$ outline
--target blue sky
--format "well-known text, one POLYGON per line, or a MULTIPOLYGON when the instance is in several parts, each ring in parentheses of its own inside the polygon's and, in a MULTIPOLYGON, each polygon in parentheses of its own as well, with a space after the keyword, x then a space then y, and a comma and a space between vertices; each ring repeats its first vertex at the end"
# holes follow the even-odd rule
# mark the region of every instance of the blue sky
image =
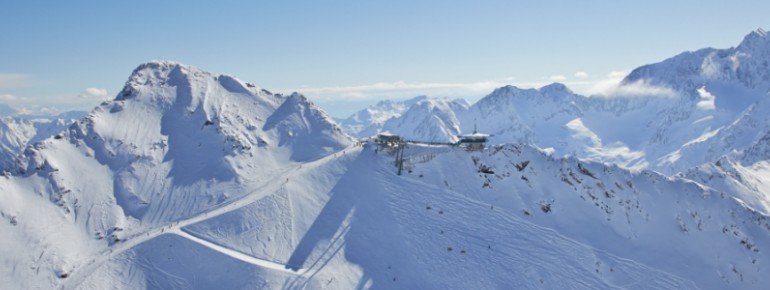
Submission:
POLYGON ((3 1, 0 5, 0 101, 30 112, 47 109, 88 109, 118 92, 132 70, 140 63, 157 59, 177 60, 213 72, 230 74, 272 91, 285 92, 298 90, 317 102, 333 115, 340 117, 382 98, 404 98, 420 94, 465 98, 473 102, 498 86, 508 84, 530 87, 560 80, 579 92, 590 93, 603 83, 618 79, 625 72, 641 65, 662 60, 683 51, 707 47, 730 47, 738 44, 744 35, 759 27, 770 28, 770 1, 690 1, 315 1, 76 1, 3 1))

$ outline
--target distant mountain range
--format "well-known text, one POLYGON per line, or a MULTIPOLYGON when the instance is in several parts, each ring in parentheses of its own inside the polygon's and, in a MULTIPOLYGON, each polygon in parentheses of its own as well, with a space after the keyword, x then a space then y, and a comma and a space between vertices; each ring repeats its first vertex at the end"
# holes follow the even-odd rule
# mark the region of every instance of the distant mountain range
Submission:
POLYGON ((621 86, 612 96, 584 96, 573 93, 566 86, 556 83, 537 89, 521 89, 510 85, 497 89, 471 106, 459 101, 440 100, 422 97, 401 103, 383 102, 355 114, 342 122, 344 129, 353 136, 364 137, 385 130, 414 139, 452 141, 461 133, 470 133, 476 125, 482 131, 492 134, 492 143, 523 143, 554 151, 557 156, 570 156, 621 165, 631 169, 651 169, 667 174, 673 174, 753 146, 767 134, 769 110, 767 93, 770 89, 770 38, 764 30, 760 29, 747 35, 737 47, 726 49, 709 48, 681 54, 659 63, 643 66, 634 70, 622 81, 621 86), (368 112, 377 112, 379 119, 360 118, 368 112), (380 104, 400 104, 396 106, 384 106, 380 104))

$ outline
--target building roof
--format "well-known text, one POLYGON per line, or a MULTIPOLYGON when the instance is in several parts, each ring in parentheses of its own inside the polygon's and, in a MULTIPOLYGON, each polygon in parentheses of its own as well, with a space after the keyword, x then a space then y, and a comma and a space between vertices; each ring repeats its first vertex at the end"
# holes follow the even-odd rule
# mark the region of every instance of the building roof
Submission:
POLYGON ((378 133, 378 136, 387 137, 399 137, 399 136, 388 131, 386 131, 378 133))
POLYGON ((486 134, 475 132, 471 134, 460 135, 459 137, 462 138, 487 138, 491 135, 487 134, 486 134))
POLYGON ((459 143, 471 143, 469 142, 476 143, 481 143, 486 142, 488 138, 491 135, 479 133, 472 133, 474 134, 469 134, 457 136, 460 138, 459 143))

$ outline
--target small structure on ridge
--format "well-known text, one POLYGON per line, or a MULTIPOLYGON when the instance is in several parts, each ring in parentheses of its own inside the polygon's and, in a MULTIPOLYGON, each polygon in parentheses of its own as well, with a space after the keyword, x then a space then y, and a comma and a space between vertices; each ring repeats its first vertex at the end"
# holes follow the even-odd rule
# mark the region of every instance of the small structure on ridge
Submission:
POLYGON ((389 147, 394 147, 403 142, 404 141, 400 136, 393 134, 389 132, 382 132, 377 135, 375 139, 374 138, 375 143, 389 147))
POLYGON ((474 126, 474 132, 471 134, 459 135, 458 137, 459 139, 456 145, 466 148, 469 151, 479 151, 484 149, 486 143, 491 135, 487 134, 479 133, 475 125, 474 126))

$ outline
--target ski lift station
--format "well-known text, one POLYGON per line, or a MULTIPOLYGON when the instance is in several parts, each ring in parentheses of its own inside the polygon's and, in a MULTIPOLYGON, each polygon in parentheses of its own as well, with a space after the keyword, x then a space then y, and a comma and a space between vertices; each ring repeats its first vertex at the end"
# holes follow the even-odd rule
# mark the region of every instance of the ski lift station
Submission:
POLYGON ((375 138, 369 139, 379 146, 379 149, 386 149, 392 154, 394 154, 396 159, 394 163, 398 169, 397 174, 400 175, 404 167, 405 160, 411 160, 413 157, 405 157, 404 152, 407 144, 438 145, 463 148, 468 151, 479 151, 483 150, 490 136, 489 134, 478 133, 475 129, 472 134, 461 135, 457 135, 458 141, 453 143, 449 142, 445 143, 441 142, 415 141, 405 139, 398 135, 393 134, 389 132, 385 132, 379 133, 375 138))
POLYGON ((389 132, 380 132, 376 137, 374 141, 376 143, 385 145, 392 146, 396 145, 402 142, 403 140, 400 136, 393 134, 389 132))
POLYGON ((393 134, 389 132, 383 132, 378 134, 373 140, 375 143, 385 147, 392 148, 404 146, 408 143, 416 144, 439 145, 458 146, 470 151, 479 151, 484 149, 485 145, 488 141, 490 136, 489 134, 478 133, 478 131, 474 130, 473 134, 457 135, 458 141, 453 143, 434 142, 422 141, 407 140, 398 135, 393 134))
POLYGON ((470 151, 476 151, 483 150, 487 141, 488 141, 490 135, 481 133, 475 131, 471 134, 461 135, 458 136, 459 140, 458 139, 457 145, 465 148, 470 151))

